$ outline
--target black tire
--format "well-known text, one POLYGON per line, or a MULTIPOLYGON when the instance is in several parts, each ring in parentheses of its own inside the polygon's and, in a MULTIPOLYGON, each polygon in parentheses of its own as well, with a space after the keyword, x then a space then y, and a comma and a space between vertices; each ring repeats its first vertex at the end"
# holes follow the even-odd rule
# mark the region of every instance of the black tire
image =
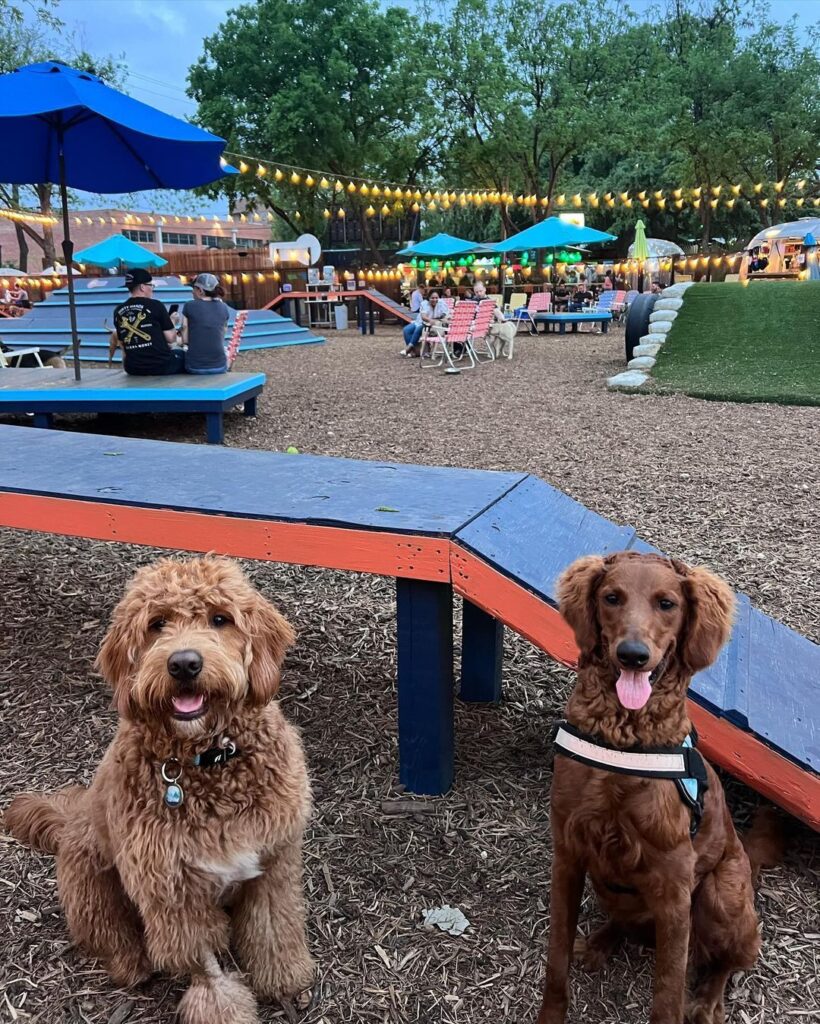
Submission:
POLYGON ((639 294, 630 304, 626 319, 625 330, 625 349, 627 363, 633 358, 633 352, 641 337, 649 332, 649 318, 654 308, 658 296, 649 292, 639 294))

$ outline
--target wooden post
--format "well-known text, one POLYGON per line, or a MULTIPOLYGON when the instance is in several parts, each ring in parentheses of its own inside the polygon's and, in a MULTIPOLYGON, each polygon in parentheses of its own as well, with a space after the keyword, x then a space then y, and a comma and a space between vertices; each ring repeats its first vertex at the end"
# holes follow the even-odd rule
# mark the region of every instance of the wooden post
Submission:
POLYGON ((502 698, 503 623, 466 599, 463 604, 463 625, 461 682, 459 696, 464 702, 478 702, 497 703, 502 698))
POLYGON ((453 647, 452 630, 452 587, 448 584, 401 578, 397 578, 398 705, 400 780, 411 792, 438 796, 448 791, 453 782, 454 738, 453 647))

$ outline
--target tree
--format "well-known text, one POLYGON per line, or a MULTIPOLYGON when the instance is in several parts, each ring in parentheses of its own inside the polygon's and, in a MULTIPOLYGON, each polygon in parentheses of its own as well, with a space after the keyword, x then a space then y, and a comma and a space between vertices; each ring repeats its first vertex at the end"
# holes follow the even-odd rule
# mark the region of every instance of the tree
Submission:
MULTIPOLYGON (((450 19, 439 28, 437 73, 447 106, 455 112, 454 148, 449 162, 501 192, 524 192, 545 199, 529 215, 534 218, 552 213, 560 181, 574 156, 602 137, 620 132, 606 101, 622 78, 624 52, 614 45, 628 27, 617 7, 606 0, 577 0, 548 5, 539 0, 521 0, 512 7, 494 0, 456 0, 450 19)), ((502 207, 501 214, 506 231, 514 229, 514 210, 502 207)))
MULTIPOLYGON (((443 139, 431 132, 433 106, 426 87, 428 52, 415 18, 402 8, 382 8, 372 0, 353 0, 340 6, 320 0, 261 0, 232 9, 217 34, 205 39, 203 56, 189 71, 189 93, 199 104, 198 121, 206 128, 228 139, 228 152, 251 154, 297 166, 327 170, 338 176, 358 176, 413 183, 433 162, 443 139)), ((289 190, 288 175, 280 181, 245 175, 218 184, 217 189, 273 210, 292 230, 304 227, 323 232, 323 212, 333 197, 326 191, 289 190), (303 219, 298 226, 291 211, 296 201, 303 219)), ((361 219, 366 242, 375 253, 378 243, 364 210, 370 202, 348 197, 347 203, 361 219)))

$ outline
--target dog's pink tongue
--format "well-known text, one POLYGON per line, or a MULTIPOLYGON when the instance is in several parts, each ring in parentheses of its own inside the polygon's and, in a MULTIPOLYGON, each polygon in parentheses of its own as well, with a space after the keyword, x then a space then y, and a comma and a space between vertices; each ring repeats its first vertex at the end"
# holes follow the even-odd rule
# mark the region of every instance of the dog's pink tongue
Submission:
POLYGON ((622 670, 616 685, 617 694, 622 705, 627 709, 634 710, 642 708, 647 702, 651 695, 650 672, 638 672, 631 670, 622 670))
POLYGON ((204 701, 204 696, 201 694, 184 694, 173 697, 172 703, 175 711, 179 713, 186 714, 198 711, 202 708, 204 701))

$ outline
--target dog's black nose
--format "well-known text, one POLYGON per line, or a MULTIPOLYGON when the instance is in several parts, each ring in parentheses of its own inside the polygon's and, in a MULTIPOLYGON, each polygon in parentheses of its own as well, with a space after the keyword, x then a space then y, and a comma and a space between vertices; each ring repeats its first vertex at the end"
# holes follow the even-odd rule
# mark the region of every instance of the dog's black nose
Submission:
POLYGON ((647 662, 650 656, 650 652, 646 645, 638 641, 623 641, 618 645, 616 653, 619 660, 626 668, 642 668, 647 662))
POLYGON ((202 670, 203 664, 202 657, 197 651, 186 649, 172 653, 168 658, 167 665, 170 675, 181 682, 190 681, 196 678, 202 670))

